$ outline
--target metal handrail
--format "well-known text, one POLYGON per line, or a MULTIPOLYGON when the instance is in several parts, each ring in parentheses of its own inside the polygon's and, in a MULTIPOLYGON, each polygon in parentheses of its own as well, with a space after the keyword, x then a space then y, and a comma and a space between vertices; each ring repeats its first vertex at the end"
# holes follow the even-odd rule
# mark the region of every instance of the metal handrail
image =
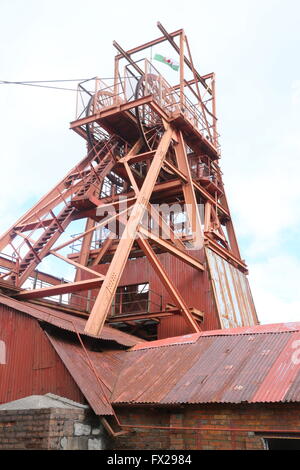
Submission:
MULTIPOLYGON (((137 299, 125 302, 116 302, 116 296, 115 296, 111 309, 109 316, 113 316, 116 315, 116 310, 119 311, 120 309, 115 307, 121 306, 127 310, 127 306, 132 306, 136 304, 146 304, 148 308, 141 310, 136 311, 133 307, 131 312, 126 311, 126 314, 133 313, 139 314, 145 313, 158 312, 162 311, 162 295, 149 289, 146 293, 149 294, 147 299, 137 299), (156 301, 153 300, 152 296, 156 296, 156 301), (153 306, 153 308, 149 307, 153 306)), ((62 294, 45 297, 44 300, 49 300, 56 303, 60 305, 64 305, 73 308, 90 313, 92 309, 97 297, 91 295, 93 290, 88 290, 86 296, 81 295, 76 293, 62 294)), ((133 292, 127 292, 122 294, 124 296, 127 294, 133 292)), ((120 312, 119 315, 123 315, 120 312)))
MULTIPOLYGON (((147 58, 137 60, 135 63, 143 63, 144 67, 145 75, 154 72, 159 78, 158 82, 160 88, 158 96, 154 97, 155 101, 166 110, 169 115, 178 110, 182 111, 195 127, 199 129, 200 133, 206 138, 207 128, 207 121, 200 106, 199 102, 193 103, 185 93, 182 101, 180 98, 180 92, 174 89, 147 58), (165 97, 171 97, 174 102, 168 104, 165 97), (170 90, 170 94, 162 93, 162 91, 170 90)), ((95 98, 100 91, 111 103, 107 106, 103 106, 103 109, 113 106, 122 102, 129 102, 135 99, 134 90, 130 84, 131 89, 128 94, 128 84, 133 80, 137 82, 140 77, 133 74, 131 70, 127 68, 127 74, 122 79, 114 80, 108 85, 105 81, 98 77, 79 83, 78 88, 76 110, 76 119, 82 117, 89 103, 85 104, 85 99, 90 100, 93 95, 95 98), (93 93, 87 88, 86 83, 94 83, 93 93), (78 109, 79 94, 81 99, 83 108, 80 113, 78 109)), ((219 149, 218 141, 215 141, 216 147, 219 149)), ((134 110, 129 111, 134 114, 134 110)), ((209 128, 213 127, 212 123, 209 128)), ((215 136, 218 138, 219 134, 215 136)))

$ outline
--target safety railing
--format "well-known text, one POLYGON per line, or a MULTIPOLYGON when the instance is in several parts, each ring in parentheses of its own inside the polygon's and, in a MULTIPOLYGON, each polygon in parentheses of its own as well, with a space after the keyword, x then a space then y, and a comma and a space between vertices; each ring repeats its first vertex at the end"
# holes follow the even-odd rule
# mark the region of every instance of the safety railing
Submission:
MULTIPOLYGON (((160 312, 162 311, 162 295, 148 289, 147 294, 144 299, 142 295, 137 294, 136 298, 132 299, 133 292, 129 292, 123 293, 117 292, 115 296, 109 313, 109 317, 113 317, 134 314, 140 314, 160 312)), ((96 291, 88 290, 85 295, 74 293, 50 296, 43 299, 52 302, 50 303, 88 313, 91 312, 96 300, 96 296, 92 294, 96 291)))
MULTIPOLYGON (((201 103, 189 84, 185 83, 183 96, 178 88, 174 89, 165 79, 148 59, 141 59, 134 63, 144 72, 143 77, 143 95, 152 95, 155 102, 170 116, 177 112, 181 112, 185 117, 203 136, 207 140, 218 149, 219 146, 218 141, 219 134, 213 131, 215 121, 215 117, 205 109, 205 104, 201 103)), ((102 110, 127 102, 133 101, 141 96, 137 96, 136 90, 141 76, 132 71, 132 67, 126 65, 123 77, 116 79, 108 79, 104 80, 96 77, 92 79, 82 82, 78 85, 78 89, 76 105, 76 119, 89 115, 94 114, 102 110)), ((128 111, 135 115, 135 109, 128 111)))

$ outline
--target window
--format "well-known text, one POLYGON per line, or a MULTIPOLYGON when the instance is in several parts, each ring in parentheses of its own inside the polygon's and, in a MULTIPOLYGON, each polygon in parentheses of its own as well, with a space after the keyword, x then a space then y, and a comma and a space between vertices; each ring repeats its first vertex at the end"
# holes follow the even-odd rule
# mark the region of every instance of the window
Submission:
POLYGON ((281 438, 280 437, 276 438, 264 438, 265 446, 267 450, 300 450, 300 437, 298 438, 291 438, 285 437, 281 438))
POLYGON ((144 313, 148 312, 149 302, 149 283, 143 283, 134 285, 122 286, 118 287, 112 307, 112 315, 121 315, 137 313, 144 313))

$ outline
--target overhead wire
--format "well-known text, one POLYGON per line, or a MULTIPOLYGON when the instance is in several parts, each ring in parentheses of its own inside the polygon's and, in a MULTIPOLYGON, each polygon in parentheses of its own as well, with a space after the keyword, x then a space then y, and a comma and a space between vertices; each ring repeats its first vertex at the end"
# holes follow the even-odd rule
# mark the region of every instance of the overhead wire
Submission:
POLYGON ((46 85, 41 85, 36 83, 14 82, 4 81, 0 81, 0 85, 8 84, 15 85, 19 85, 36 87, 52 89, 68 91, 73 91, 77 92, 77 89, 71 88, 62 87, 58 87, 46 85))
MULTIPOLYGON (((67 91, 73 91, 77 92, 79 90, 72 88, 62 87, 49 85, 45 85, 48 83, 52 83, 81 82, 85 82, 97 79, 95 77, 91 77, 93 78, 69 79, 46 80, 19 81, 0 80, 0 85, 19 85, 37 87, 52 89, 62 90, 67 91)), ((100 80, 112 80, 116 77, 101 77, 100 80)), ((126 78, 131 78, 128 76, 124 76, 119 79, 126 78)))

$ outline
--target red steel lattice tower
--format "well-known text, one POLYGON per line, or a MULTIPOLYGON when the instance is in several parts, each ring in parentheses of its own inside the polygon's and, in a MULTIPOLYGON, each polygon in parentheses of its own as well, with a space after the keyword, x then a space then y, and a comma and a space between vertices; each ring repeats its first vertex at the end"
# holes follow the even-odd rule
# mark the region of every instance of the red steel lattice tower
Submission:
POLYGON ((66 176, 0 238, 1 264, 5 268, 1 275, 1 284, 10 286, 12 295, 19 299, 46 302, 46 298, 68 295, 68 304, 63 308, 81 311, 87 318, 85 331, 93 335, 99 334, 105 322, 148 339, 192 333, 202 330, 253 325, 258 322, 247 278, 247 267, 241 257, 222 180, 216 114, 215 77, 213 73, 202 76, 195 68, 186 36, 182 29, 169 34, 159 22, 162 37, 125 52, 115 41, 116 50, 114 80, 108 84, 97 78, 79 84, 76 120, 71 123, 71 128, 87 141, 87 154, 66 176), (77 268, 73 282, 61 282, 58 277, 36 272, 36 268, 46 256, 54 256, 77 268), (170 69, 144 57, 151 48, 167 44, 178 57, 178 64, 163 57, 159 59, 171 65, 170 69), (58 244, 60 237, 72 221, 86 219, 85 231, 68 241, 58 244), (24 285, 31 277, 48 282, 47 287, 24 289, 24 285), (171 84, 159 70, 164 67, 167 73, 173 67, 177 83, 171 84), (77 251, 64 255, 59 251, 74 243, 78 243, 77 251))

